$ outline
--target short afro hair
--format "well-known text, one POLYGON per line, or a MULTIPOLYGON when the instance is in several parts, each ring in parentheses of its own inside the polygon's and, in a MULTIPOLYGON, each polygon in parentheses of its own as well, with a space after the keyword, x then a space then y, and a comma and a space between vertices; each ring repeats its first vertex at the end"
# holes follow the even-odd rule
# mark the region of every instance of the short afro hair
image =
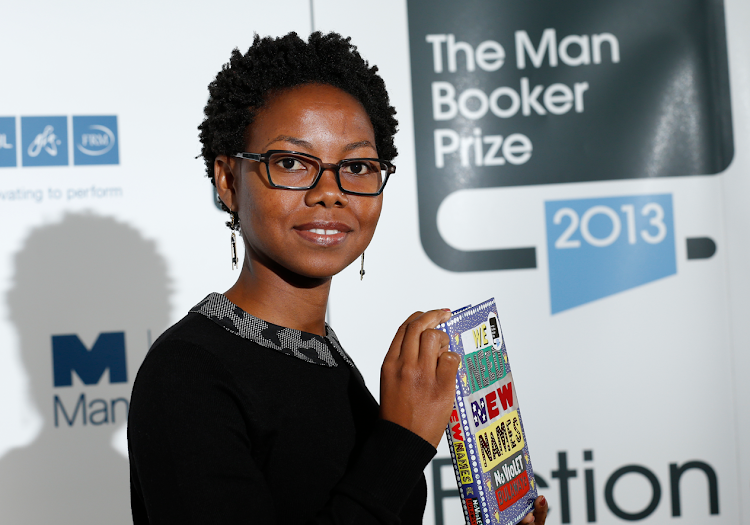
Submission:
POLYGON ((209 87, 209 98, 204 110, 205 119, 198 128, 207 175, 214 185, 214 162, 217 155, 233 155, 244 150, 246 129, 254 120, 255 115, 275 93, 306 84, 326 84, 338 88, 352 96, 362 104, 373 126, 378 157, 391 161, 398 153, 393 141, 398 124, 383 81, 376 66, 370 67, 347 37, 334 33, 313 32, 306 43, 295 32, 278 38, 260 37, 256 34, 252 45, 244 55, 237 49, 233 50, 229 63, 225 64, 209 87))

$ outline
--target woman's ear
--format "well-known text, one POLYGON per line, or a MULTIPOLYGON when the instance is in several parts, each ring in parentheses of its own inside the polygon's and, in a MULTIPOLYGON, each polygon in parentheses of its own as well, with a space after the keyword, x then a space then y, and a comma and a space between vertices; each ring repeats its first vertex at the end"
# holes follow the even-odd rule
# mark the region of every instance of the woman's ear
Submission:
POLYGON ((217 193, 222 202, 232 211, 237 211, 235 179, 230 160, 226 155, 219 155, 215 158, 214 165, 214 180, 217 193))

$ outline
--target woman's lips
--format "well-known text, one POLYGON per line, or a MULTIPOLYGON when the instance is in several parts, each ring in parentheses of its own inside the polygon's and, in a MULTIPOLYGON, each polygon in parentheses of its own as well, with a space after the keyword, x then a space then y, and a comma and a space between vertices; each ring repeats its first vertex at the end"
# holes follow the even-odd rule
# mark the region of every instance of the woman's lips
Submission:
POLYGON ((294 230, 304 239, 320 246, 334 246, 342 243, 350 232, 354 230, 344 223, 318 222, 313 222, 294 227, 294 230))

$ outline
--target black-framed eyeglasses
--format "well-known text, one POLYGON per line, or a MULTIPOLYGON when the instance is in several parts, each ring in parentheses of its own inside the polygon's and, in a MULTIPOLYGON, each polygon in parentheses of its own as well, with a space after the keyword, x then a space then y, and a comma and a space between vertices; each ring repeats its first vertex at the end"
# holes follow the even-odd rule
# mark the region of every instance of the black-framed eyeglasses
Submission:
POLYGON ((339 188, 343 193, 366 196, 376 196, 381 194, 391 174, 395 173, 396 167, 388 161, 375 158, 358 158, 344 159, 335 164, 323 163, 321 159, 304 153, 282 150, 270 150, 262 154, 252 153, 238 153, 233 157, 264 163, 267 169, 268 181, 272 187, 281 189, 308 190, 316 186, 325 170, 333 170, 339 188))

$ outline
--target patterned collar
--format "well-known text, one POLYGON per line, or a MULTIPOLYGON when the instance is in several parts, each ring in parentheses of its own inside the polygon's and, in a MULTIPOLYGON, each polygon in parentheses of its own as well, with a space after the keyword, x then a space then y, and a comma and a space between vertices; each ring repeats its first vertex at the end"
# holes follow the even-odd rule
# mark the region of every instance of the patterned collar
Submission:
POLYGON ((214 292, 210 294, 194 307, 190 311, 204 316, 234 334, 263 346, 314 364, 331 367, 337 367, 338 365, 331 352, 332 347, 351 368, 355 368, 353 363, 341 346, 333 330, 326 323, 326 336, 322 337, 317 335, 275 325, 255 317, 249 314, 231 302, 222 294, 214 292))

